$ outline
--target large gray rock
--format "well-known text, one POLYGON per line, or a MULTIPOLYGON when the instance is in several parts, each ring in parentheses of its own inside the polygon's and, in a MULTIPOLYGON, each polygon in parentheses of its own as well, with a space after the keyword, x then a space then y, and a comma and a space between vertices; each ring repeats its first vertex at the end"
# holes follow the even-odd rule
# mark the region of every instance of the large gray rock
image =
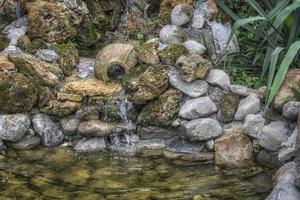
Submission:
POLYGON ((257 135, 259 132, 263 127, 266 121, 264 117, 260 114, 251 114, 247 115, 244 121, 243 126, 243 133, 244 133, 252 137, 257 138, 257 135))
POLYGON ((18 149, 23 150, 31 149, 40 145, 41 141, 41 139, 39 137, 28 134, 29 135, 27 135, 20 141, 16 143, 8 143, 8 146, 14 149, 18 149))
POLYGON ((299 200, 300 198, 300 191, 294 184, 295 179, 297 174, 295 164, 295 162, 289 162, 280 168, 277 172, 275 176, 276 180, 275 181, 276 184, 272 192, 266 199, 267 200, 299 200))
POLYGON ((213 101, 208 97, 199 97, 199 98, 187 100, 182 106, 180 110, 178 115, 183 118, 188 119, 196 119, 200 117, 205 117, 217 112, 217 108, 213 101))
POLYGON ((294 120, 297 119, 298 115, 300 111, 300 102, 296 101, 291 101, 287 103, 283 106, 282 112, 283 116, 284 116, 288 119, 294 120))
POLYGON ((276 121, 278 122, 273 122, 263 127, 259 133, 258 132, 257 138, 258 140, 260 145, 264 148, 272 151, 276 151, 279 150, 280 147, 282 142, 284 142, 289 136, 290 130, 288 125, 287 122, 283 121, 276 121))
POLYGON ((298 151, 300 148, 299 143, 300 145, 300 140, 299 142, 300 137, 298 137, 298 128, 296 127, 294 131, 290 137, 284 142, 281 144, 281 148, 279 152, 278 157, 279 161, 286 161, 297 155, 298 151))
POLYGON ((44 114, 37 114, 33 117, 32 124, 33 122, 33 127, 36 133, 41 137, 42 143, 44 146, 49 147, 58 145, 62 143, 64 138, 64 135, 59 126, 54 123, 48 115, 44 114))
POLYGON ((65 118, 62 118, 60 121, 60 122, 62 129, 63 133, 68 135, 72 135, 76 134, 79 126, 80 120, 76 117, 69 117, 65 118))
POLYGON ((184 47, 188 50, 189 54, 195 54, 193 53, 199 54, 200 54, 200 55, 205 53, 206 49, 205 46, 202 45, 202 44, 192 40, 189 40, 183 43, 184 47))
POLYGON ((180 129, 181 133, 193 141, 207 141, 211 139, 215 138, 221 135, 222 133, 222 128, 218 121, 214 119, 208 118, 200 118, 202 119, 198 119, 190 121, 180 126, 180 129))
POLYGON ((106 149, 106 142, 104 138, 92 138, 88 139, 83 139, 81 140, 75 145, 74 150, 78 151, 79 152, 94 152, 101 151, 106 149))
POLYGON ((203 13, 198 11, 197 9, 194 13, 192 21, 192 25, 191 26, 196 29, 199 29, 203 27, 206 19, 204 14, 203 13))
POLYGON ((246 97, 250 95, 251 94, 256 94, 259 92, 256 90, 252 89, 245 86, 239 85, 230 85, 229 88, 231 92, 240 96, 246 97))
POLYGON ((11 114, 9 115, 1 115, 0 118, 0 139, 5 141, 16 142, 20 141, 24 136, 28 130, 30 126, 30 119, 28 115, 24 114, 11 114))
POLYGON ((253 94, 252 94, 247 97, 241 100, 236 113, 234 119, 238 121, 243 120, 249 114, 255 114, 259 112, 260 110, 260 100, 257 95, 253 94))
POLYGON ((190 83, 188 83, 184 81, 180 78, 179 73, 176 71, 171 71, 173 72, 169 72, 169 81, 171 85, 175 88, 179 90, 185 94, 193 98, 196 98, 202 96, 206 94, 208 89, 208 85, 207 82, 199 80, 196 80, 190 83))
POLYGON ((166 26, 162 28, 159 34, 160 39, 164 44, 181 43, 185 41, 187 37, 187 35, 185 31, 178 26, 172 25, 166 25, 166 26))
POLYGON ((207 76, 206 80, 209 84, 219 86, 225 89, 230 86, 230 79, 228 74, 222 70, 216 69, 214 69, 210 71, 210 72, 207 76))
POLYGON ((172 11, 171 14, 171 21, 173 25, 182 26, 188 23, 191 19, 193 15, 193 10, 194 10, 192 6, 188 4, 180 4, 176 6, 175 6, 172 11))

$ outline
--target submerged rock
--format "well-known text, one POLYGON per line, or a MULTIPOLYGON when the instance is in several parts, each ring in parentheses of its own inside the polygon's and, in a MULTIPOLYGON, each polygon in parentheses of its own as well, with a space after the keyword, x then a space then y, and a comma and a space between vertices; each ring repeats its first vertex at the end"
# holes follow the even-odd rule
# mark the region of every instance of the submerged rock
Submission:
POLYGON ((16 143, 9 143, 8 146, 14 149, 26 150, 34 148, 40 145, 41 141, 41 139, 39 137, 31 135, 26 135, 26 136, 22 138, 22 140, 16 143))
POLYGON ((187 38, 187 33, 182 29, 178 26, 174 25, 165 25, 160 31, 159 36, 161 41, 165 44, 181 43, 185 41, 187 38))
POLYGON ((15 142, 19 142, 24 136, 29 129, 31 123, 30 120, 29 116, 25 114, 13 114, 9 115, 0 115, 0 139, 6 141, 15 142))
POLYGON ((234 119, 239 121, 240 120, 244 120, 245 117, 249 114, 255 114, 259 112, 260 110, 260 100, 257 95, 253 94, 252 94, 247 97, 241 100, 238 106, 237 112, 236 113, 234 117, 234 119))
POLYGON ((171 124, 176 116, 179 110, 179 104, 181 101, 183 95, 178 90, 170 89, 169 89, 159 96, 158 99, 150 103, 144 107, 140 114, 138 118, 138 123, 143 124, 161 126, 167 126, 171 124))
POLYGON ((123 75, 126 73, 137 64, 138 60, 138 56, 135 50, 134 51, 134 46, 130 44, 115 43, 108 45, 105 47, 97 54, 95 66, 95 74, 96 78, 105 81, 112 80, 110 79, 117 80, 121 80, 123 75))
POLYGON ((32 82, 28 79, 21 73, 10 73, 0 72, 0 114, 12 113, 16 113, 30 111, 37 102, 38 91, 32 82))
POLYGON ((74 146, 74 150, 80 152, 93 152, 102 151, 106 149, 106 142, 104 138, 91 138, 89 139, 83 139, 81 140, 74 146))
POLYGON ((206 94, 208 89, 208 84, 204 81, 200 80, 196 80, 190 83, 188 83, 182 80, 179 75, 179 72, 175 71, 172 71, 168 73, 169 77, 169 81, 171 85, 175 88, 179 90, 185 94, 193 98, 196 98, 202 96, 206 94))
POLYGON ((62 143, 64 138, 64 134, 63 133, 60 129, 59 126, 54 123, 48 115, 44 114, 37 114, 33 117, 32 124, 33 122, 33 127, 37 134, 41 137, 42 143, 43 145, 47 147, 56 146, 62 143))
POLYGON ((181 107, 180 111, 179 112, 179 116, 186 119, 196 119, 200 117, 205 117, 212 114, 217 112, 217 108, 213 101, 208 97, 199 97, 199 98, 187 100, 181 107))
POLYGON ((206 118, 200 118, 202 119, 198 119, 187 122, 180 126, 181 133, 188 138, 193 141, 207 141, 211 139, 215 138, 221 135, 222 133, 222 128, 218 121, 214 119, 206 118))
POLYGON ((223 129, 223 135, 215 140, 215 164, 230 167, 245 167, 251 164, 253 160, 253 148, 251 140, 247 136, 242 133, 242 124, 232 124, 234 123, 226 125, 223 129))
POLYGON ((300 191, 294 184, 295 178, 297 173, 296 171, 295 162, 289 162, 280 168, 277 172, 275 176, 275 182, 276 184, 272 192, 266 199, 267 200, 283 200, 281 199, 288 200, 296 200, 300 199, 300 191))
POLYGON ((182 26, 186 24, 191 20, 193 13, 193 6, 192 6, 188 4, 180 4, 176 6, 175 6, 172 11, 171 14, 171 20, 172 24, 178 26, 182 26))

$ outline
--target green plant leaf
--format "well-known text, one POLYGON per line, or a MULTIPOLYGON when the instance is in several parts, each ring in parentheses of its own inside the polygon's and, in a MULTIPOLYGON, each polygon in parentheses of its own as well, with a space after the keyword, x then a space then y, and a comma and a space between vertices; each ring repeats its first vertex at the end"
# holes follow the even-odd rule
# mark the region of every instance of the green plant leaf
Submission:
POLYGON ((266 18, 259 16, 253 16, 255 17, 250 17, 245 19, 241 19, 235 22, 232 28, 232 30, 228 39, 226 47, 226 49, 232 39, 235 33, 241 26, 257 21, 263 20, 267 20, 266 18))
POLYGON ((285 55, 284 59, 282 61, 276 74, 272 85, 270 91, 269 96, 267 100, 267 106, 268 108, 276 95, 280 87, 284 80, 286 74, 293 61, 298 53, 298 52, 300 48, 300 41, 295 41, 290 47, 288 51, 285 55))
POLYGON ((273 81, 276 70, 276 67, 279 55, 284 49, 283 47, 278 47, 272 52, 271 57, 271 63, 270 63, 268 79, 267 86, 267 100, 269 95, 269 94, 273 81))
MULTIPOLYGON (((237 21, 241 19, 238 15, 234 13, 231 9, 222 2, 222 0, 215 0, 214 2, 227 14, 235 21, 237 21)), ((253 30, 252 29, 252 27, 246 24, 243 27, 249 31, 253 30)))
POLYGON ((298 37, 300 33, 300 8, 297 8, 293 15, 293 19, 292 24, 290 31, 289 37, 288 41, 287 46, 289 46, 296 40, 297 40, 298 37))
POLYGON ((295 0, 292 4, 286 7, 279 13, 277 15, 275 22, 273 23, 273 27, 268 31, 268 35, 271 35, 276 29, 277 28, 281 25, 282 25, 285 19, 294 11, 298 8, 300 7, 300 0, 295 0))
POLYGON ((268 20, 269 20, 267 14, 265 12, 258 3, 254 0, 246 0, 247 4, 248 3, 257 11, 259 15, 267 19, 268 20))

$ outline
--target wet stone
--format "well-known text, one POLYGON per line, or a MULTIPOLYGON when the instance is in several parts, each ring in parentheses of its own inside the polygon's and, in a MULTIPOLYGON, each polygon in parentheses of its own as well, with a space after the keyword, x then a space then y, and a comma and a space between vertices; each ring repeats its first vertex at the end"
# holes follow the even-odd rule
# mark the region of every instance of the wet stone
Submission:
POLYGON ((81 140, 75 145, 74 150, 80 152, 93 152, 102 151, 106 149, 106 142, 104 138, 91 138, 89 139, 83 139, 81 140))

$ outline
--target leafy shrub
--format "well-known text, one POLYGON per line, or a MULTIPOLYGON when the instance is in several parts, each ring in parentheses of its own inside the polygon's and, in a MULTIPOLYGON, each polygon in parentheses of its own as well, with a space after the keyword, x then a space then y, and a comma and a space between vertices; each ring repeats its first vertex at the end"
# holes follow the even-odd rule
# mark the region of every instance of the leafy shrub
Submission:
POLYGON ((240 59, 240 57, 246 58, 245 63, 251 63, 255 66, 260 66, 261 77, 267 76, 268 81, 267 82, 268 89, 267 98, 267 107, 271 104, 279 89, 289 68, 292 67, 297 67, 297 62, 299 62, 299 56, 298 52, 300 48, 300 42, 299 38, 300 34, 300 0, 265 0, 260 2, 253 0, 246 0, 250 8, 254 9, 258 15, 256 16, 250 16, 242 19, 220 0, 215 0, 221 9, 229 15, 235 20, 230 37, 228 42, 232 39, 233 35, 241 28, 251 35, 246 39, 248 43, 249 48, 240 53, 236 58, 240 59))

